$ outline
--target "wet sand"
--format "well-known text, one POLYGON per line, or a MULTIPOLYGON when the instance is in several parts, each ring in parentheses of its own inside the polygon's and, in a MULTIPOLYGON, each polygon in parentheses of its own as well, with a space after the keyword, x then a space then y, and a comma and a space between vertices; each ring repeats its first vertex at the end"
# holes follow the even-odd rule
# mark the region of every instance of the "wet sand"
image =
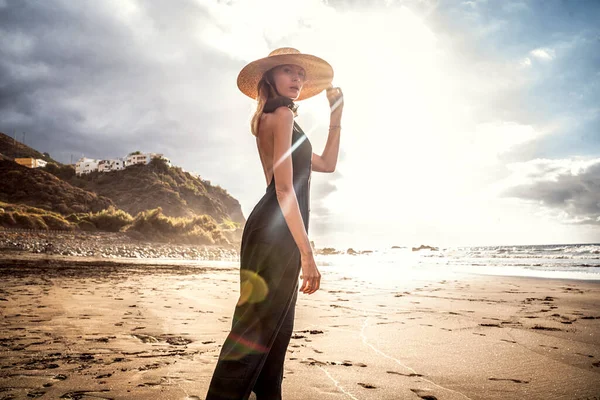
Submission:
MULTIPOLYGON (((360 278, 323 269, 322 290, 310 296, 300 294, 297 307, 295 331, 288 350, 283 389, 285 399, 570 399, 600 399, 600 282, 495 276, 462 275, 449 278, 408 279, 403 284, 388 290, 360 278)), ((203 399, 222 343, 228 331, 239 288, 237 263, 150 265, 148 260, 137 262, 29 255, 20 257, 1 255, 0 266, 0 399, 203 399)))

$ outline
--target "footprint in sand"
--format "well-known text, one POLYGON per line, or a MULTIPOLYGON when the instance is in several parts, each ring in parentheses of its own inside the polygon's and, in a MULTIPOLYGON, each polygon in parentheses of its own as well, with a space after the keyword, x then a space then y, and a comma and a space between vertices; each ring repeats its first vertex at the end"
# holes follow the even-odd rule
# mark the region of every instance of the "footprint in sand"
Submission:
POLYGON ((522 380, 509 378, 498 378, 490 377, 489 380, 496 381, 511 381, 515 383, 529 383, 529 381, 522 380))
POLYGON ((299 339, 306 338, 306 336, 297 334, 293 334, 291 337, 291 339, 299 339))
POLYGON ((132 328, 132 331, 144 329, 147 327, 144 326, 139 326, 132 328))
POLYGON ((140 340, 144 343, 157 343, 160 341, 155 337, 150 335, 140 334, 132 334, 132 336, 133 336, 140 340))
POLYGON ((110 400, 114 400, 114 398, 101 396, 94 393, 104 392, 108 392, 108 389, 101 389, 103 390, 91 391, 76 391, 68 392, 59 397, 60 399, 64 399, 79 400, 88 397, 92 397, 98 399, 110 400))
POLYGON ((438 400, 436 396, 426 393, 428 392, 427 390, 419 389, 411 389, 413 388, 409 389, 422 399, 427 400, 438 400))
POLYGON ((563 289, 563 293, 575 293, 582 294, 585 292, 582 290, 577 288, 565 287, 560 288, 563 289))
POLYGON ((356 383, 364 388, 369 389, 375 389, 376 387, 376 386, 366 383, 357 382, 359 383, 356 383))
MULTIPOLYGON (((34 389, 36 390, 29 391, 27 394, 27 397, 30 398, 35 398, 42 397, 46 392, 42 390, 38 389, 34 389)), ((11 399, 14 397, 7 397, 7 399, 11 399)), ((9 396, 11 396, 10 394, 9 396)))
POLYGON ((424 376, 422 374, 414 373, 406 374, 394 371, 386 371, 388 374, 392 374, 404 376, 411 377, 420 377, 424 376))
POLYGON ((302 330, 297 332, 304 333, 310 333, 312 335, 319 334, 323 334, 323 331, 321 330, 302 330))
POLYGON ((537 330, 554 331, 561 331, 563 330, 559 328, 549 327, 538 325, 536 325, 530 328, 531 329, 537 330))
POLYGON ((501 328, 502 326, 498 324, 490 323, 480 323, 479 325, 483 327, 494 327, 501 328))

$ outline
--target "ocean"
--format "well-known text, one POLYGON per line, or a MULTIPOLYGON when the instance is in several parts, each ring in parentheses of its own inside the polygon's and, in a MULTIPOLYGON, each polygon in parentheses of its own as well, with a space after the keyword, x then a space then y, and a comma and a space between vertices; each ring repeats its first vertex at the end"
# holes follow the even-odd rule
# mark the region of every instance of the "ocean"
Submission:
POLYGON ((520 245, 502 246, 443 247, 436 251, 430 249, 414 251, 409 247, 405 247, 374 250, 370 253, 354 255, 345 254, 319 255, 315 257, 318 266, 323 266, 327 270, 334 270, 355 276, 370 276, 369 280, 386 281, 390 284, 397 279, 405 279, 410 274, 445 277, 454 274, 473 274, 535 277, 569 279, 600 280, 600 243, 581 244, 520 245))

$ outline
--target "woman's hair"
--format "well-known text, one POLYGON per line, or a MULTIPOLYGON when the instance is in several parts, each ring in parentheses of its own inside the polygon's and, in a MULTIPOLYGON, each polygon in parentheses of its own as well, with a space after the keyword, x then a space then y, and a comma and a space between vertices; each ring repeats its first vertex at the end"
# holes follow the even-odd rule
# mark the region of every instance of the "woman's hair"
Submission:
POLYGON ((264 107, 268 99, 278 96, 275 86, 273 75, 273 68, 264 73, 262 77, 257 86, 257 90, 258 94, 257 99, 257 107, 255 112, 251 120, 251 131, 254 136, 258 136, 259 125, 260 119, 263 113, 264 107))

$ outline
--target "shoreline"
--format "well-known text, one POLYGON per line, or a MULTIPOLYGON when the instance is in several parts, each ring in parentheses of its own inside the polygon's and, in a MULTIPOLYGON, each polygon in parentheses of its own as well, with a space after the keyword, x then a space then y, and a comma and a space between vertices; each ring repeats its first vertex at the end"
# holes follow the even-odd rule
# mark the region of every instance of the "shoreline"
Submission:
MULTIPOLYGON (((171 268, 184 267, 188 267, 201 268, 201 264, 213 264, 217 263, 230 264, 234 264, 233 269, 239 269, 239 258, 209 259, 197 259, 157 258, 97 257, 52 255, 48 254, 32 253, 26 251, 14 250, 7 251, 0 249, 0 267, 10 264, 17 265, 21 262, 35 263, 41 265, 49 263, 63 263, 69 265, 92 266, 96 265, 129 266, 162 266, 171 268)), ((517 279, 533 279, 546 280, 558 282, 563 281, 582 283, 600 284, 600 279, 587 279, 559 277, 534 276, 528 275, 494 274, 487 274, 481 272, 460 270, 458 271, 444 271, 444 273, 473 277, 492 277, 517 279)), ((318 266, 326 269, 329 265, 319 265, 317 261, 318 266)))

